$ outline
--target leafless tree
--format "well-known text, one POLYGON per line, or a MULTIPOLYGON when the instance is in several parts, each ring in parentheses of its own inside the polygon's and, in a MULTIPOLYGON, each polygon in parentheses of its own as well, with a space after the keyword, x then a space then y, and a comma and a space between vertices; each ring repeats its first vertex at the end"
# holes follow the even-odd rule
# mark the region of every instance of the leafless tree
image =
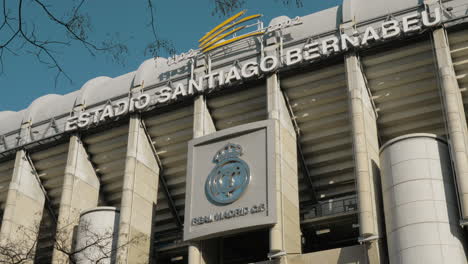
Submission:
MULTIPOLYGON (((65 70, 62 62, 56 51, 58 47, 66 47, 74 43, 79 43, 93 56, 99 53, 105 54, 118 63, 123 63, 128 50, 128 46, 115 35, 109 37, 101 41, 91 38, 89 34, 92 28, 92 21, 86 10, 86 0, 79 0, 67 10, 61 13, 57 12, 54 8, 43 0, 2 0, 1 5, 2 9, 0 27, 0 73, 3 73, 5 57, 7 53, 14 56, 33 55, 39 62, 56 71, 55 82, 56 86, 59 78, 63 77, 71 81, 70 77, 65 70), (41 22, 35 23, 43 20, 26 15, 34 12, 53 24, 58 33, 53 40, 40 33, 43 28, 41 22)), ((175 52, 172 43, 159 37, 156 32, 156 23, 153 0, 148 0, 149 18, 149 27, 154 38, 152 44, 148 45, 147 52, 157 57, 162 50, 171 54, 175 52)))
MULTIPOLYGON (((247 0, 210 0, 213 2, 212 15, 227 16, 232 15, 233 13, 246 5, 247 0)), ((303 6, 302 1, 303 0, 274 0, 277 2, 279 1, 286 6, 294 5, 299 8, 303 6)), ((249 0, 252 1, 256 1, 254 0, 249 0)))
MULTIPOLYGON (((73 227, 74 223, 67 224, 57 231, 53 239, 53 248, 63 254, 67 262, 72 264, 85 262, 88 263, 98 264, 106 262, 116 256, 117 250, 125 247, 134 246, 144 241, 145 238, 137 236, 132 238, 125 244, 118 247, 115 245, 116 239, 116 234, 110 230, 102 230, 98 232, 93 229, 91 223, 80 223, 80 231, 85 238, 79 243, 73 243, 71 250, 68 246, 68 241, 76 239, 76 232, 70 232, 70 226, 73 227)), ((16 236, 14 240, 0 241, 0 263, 5 264, 13 264, 32 263, 36 258, 35 250, 38 244, 39 230, 39 223, 32 228, 18 227, 15 231, 16 236)))
MULTIPOLYGON (((81 44, 91 55, 103 54, 107 55, 114 61, 118 63, 124 63, 128 48, 124 41, 118 38, 118 34, 110 36, 103 40, 92 39, 89 34, 93 27, 92 19, 86 10, 87 0, 77 0, 64 12, 59 12, 44 0, 1 0, 0 23, 0 74, 3 73, 6 54, 17 56, 32 55, 41 63, 55 71, 55 87, 61 76, 71 82, 71 77, 69 76, 57 51, 59 47, 67 47, 75 43, 81 44), (46 21, 54 26, 58 33, 52 38, 43 35, 44 26, 39 21, 46 21), (43 19, 38 19, 28 15, 33 12, 43 19)), ((173 56, 176 51, 172 42, 159 36, 157 32, 157 19, 155 11, 157 0, 146 0, 148 22, 147 27, 150 31, 152 36, 152 42, 148 44, 144 52, 156 58, 163 52, 173 56)), ((227 16, 246 5, 247 0, 207 0, 212 2, 212 15, 227 16)), ((302 6, 302 0, 275 0, 287 5, 302 6)))
POLYGON ((35 228, 31 229, 23 227, 19 227, 14 231, 18 233, 16 234, 21 234, 21 238, 19 238, 13 241, 9 240, 4 241, 0 241, 0 263, 5 264, 16 264, 27 263, 33 261, 35 256, 35 250, 37 243, 37 239, 38 229, 35 228))

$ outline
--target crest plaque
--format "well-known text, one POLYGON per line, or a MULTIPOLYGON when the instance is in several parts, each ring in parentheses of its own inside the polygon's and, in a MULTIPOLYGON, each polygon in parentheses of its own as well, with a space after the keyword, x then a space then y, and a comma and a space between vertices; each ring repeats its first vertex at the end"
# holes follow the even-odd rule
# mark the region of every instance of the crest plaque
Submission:
POLYGON ((194 139, 189 142, 186 188, 186 197, 184 220, 184 240, 197 240, 266 227, 272 225, 276 222, 276 180, 274 122, 268 120, 251 123, 218 131, 205 136, 194 139))
POLYGON ((222 205, 229 204, 240 198, 249 184, 250 180, 250 169, 246 162, 239 158, 242 154, 242 147, 236 144, 228 143, 215 154, 213 161, 216 165, 209 174, 206 181, 205 189, 208 200, 213 203, 222 205))

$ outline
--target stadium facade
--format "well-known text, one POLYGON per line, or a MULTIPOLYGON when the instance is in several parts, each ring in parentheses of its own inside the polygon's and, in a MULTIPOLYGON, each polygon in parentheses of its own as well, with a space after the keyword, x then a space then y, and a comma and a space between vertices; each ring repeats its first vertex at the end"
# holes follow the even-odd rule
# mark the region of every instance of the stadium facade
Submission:
MULTIPOLYGON (((252 30, 234 41, 217 42, 216 36, 202 38, 202 48, 167 59, 148 59, 135 71, 115 78, 98 77, 88 81, 80 90, 64 95, 47 95, 37 99, 25 110, 0 112, 0 199, 1 217, 0 246, 17 242, 35 249, 35 263, 68 263, 64 252, 87 242, 79 228, 85 219, 98 228, 109 228, 114 231, 112 263, 225 263, 467 263, 468 225, 468 134, 466 114, 468 106, 468 0, 403 0, 345 0, 343 5, 298 18, 276 17, 265 28, 260 21, 246 28, 252 30), (62 251, 53 246, 62 233, 72 234, 61 242, 62 251), (39 228, 35 234, 20 232, 39 228)), ((231 27, 237 16, 223 26, 231 27)))

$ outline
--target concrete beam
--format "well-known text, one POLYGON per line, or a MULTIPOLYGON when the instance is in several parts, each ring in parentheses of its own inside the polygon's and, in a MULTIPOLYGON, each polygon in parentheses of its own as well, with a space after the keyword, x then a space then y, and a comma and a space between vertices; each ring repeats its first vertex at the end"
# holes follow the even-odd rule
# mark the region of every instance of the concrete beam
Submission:
MULTIPOLYGON (((215 126, 207 106, 206 99, 202 94, 195 99, 194 104, 193 138, 197 138, 215 132, 216 130, 215 126)), ((218 263, 217 259, 219 250, 215 249, 216 244, 210 243, 207 241, 201 241, 197 242, 193 242, 189 245, 188 250, 188 264, 214 264, 218 263)))
POLYGON ((277 223, 270 229, 270 254, 274 254, 282 252, 289 254, 301 254, 301 238, 299 208, 297 149, 296 135, 288 110, 286 103, 280 88, 277 74, 273 74, 267 77, 267 98, 268 118, 276 121, 275 124, 276 144, 275 148, 276 184, 277 223))
POLYGON ((117 259, 117 263, 149 263, 151 256, 151 239, 153 230, 154 214, 157 200, 159 173, 159 167, 156 159, 153 153, 151 143, 148 139, 141 121, 139 115, 132 115, 130 120, 127 150, 120 212, 120 216, 117 259))
POLYGON ((349 113, 352 127, 353 153, 355 169, 356 187, 356 191, 358 198, 358 205, 359 211, 358 215, 360 228, 360 242, 367 244, 367 253, 370 263, 382 263, 382 249, 380 236, 383 223, 381 213, 380 175, 379 146, 377 132, 377 117, 374 110, 372 100, 367 88, 364 76, 360 66, 360 62, 356 54, 353 53, 346 55, 345 60, 348 88, 349 113))
POLYGON ((8 244, 13 245, 22 251, 27 250, 34 252, 45 201, 45 197, 40 185, 34 174, 34 170, 28 160, 27 154, 24 150, 20 150, 16 154, 15 164, 11 181, 9 185, 6 204, 0 234, 0 243, 4 245, 8 244))
MULTIPOLYGON (((64 177, 57 224, 57 231, 56 236, 61 242, 63 248, 71 252, 73 238, 72 234, 74 229, 79 223, 80 213, 86 210, 96 207, 98 202, 100 183, 84 146, 77 134, 70 137, 67 161, 64 177)), ((64 254, 60 251, 54 248, 53 257, 53 263, 68 263, 68 256, 64 254)))
POLYGON ((454 165, 458 189, 459 200, 461 208, 461 225, 468 225, 468 157, 467 126, 462 97, 457 81, 452 61, 448 39, 444 28, 439 28, 433 31, 433 36, 438 69, 438 74, 440 78, 441 93, 443 101, 444 112, 447 125, 450 151, 454 165))

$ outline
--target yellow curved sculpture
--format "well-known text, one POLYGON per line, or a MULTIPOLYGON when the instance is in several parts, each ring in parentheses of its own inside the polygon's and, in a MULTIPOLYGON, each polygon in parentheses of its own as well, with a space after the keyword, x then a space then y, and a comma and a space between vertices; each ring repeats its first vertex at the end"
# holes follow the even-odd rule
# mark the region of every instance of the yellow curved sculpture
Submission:
POLYGON ((207 33, 199 40, 199 47, 203 52, 207 52, 217 48, 251 36, 260 35, 264 33, 264 30, 260 31, 246 34, 223 41, 224 38, 229 36, 247 27, 245 26, 240 26, 233 29, 232 28, 242 23, 258 18, 262 16, 261 14, 257 14, 238 19, 245 14, 246 10, 244 10, 227 19, 207 33))

